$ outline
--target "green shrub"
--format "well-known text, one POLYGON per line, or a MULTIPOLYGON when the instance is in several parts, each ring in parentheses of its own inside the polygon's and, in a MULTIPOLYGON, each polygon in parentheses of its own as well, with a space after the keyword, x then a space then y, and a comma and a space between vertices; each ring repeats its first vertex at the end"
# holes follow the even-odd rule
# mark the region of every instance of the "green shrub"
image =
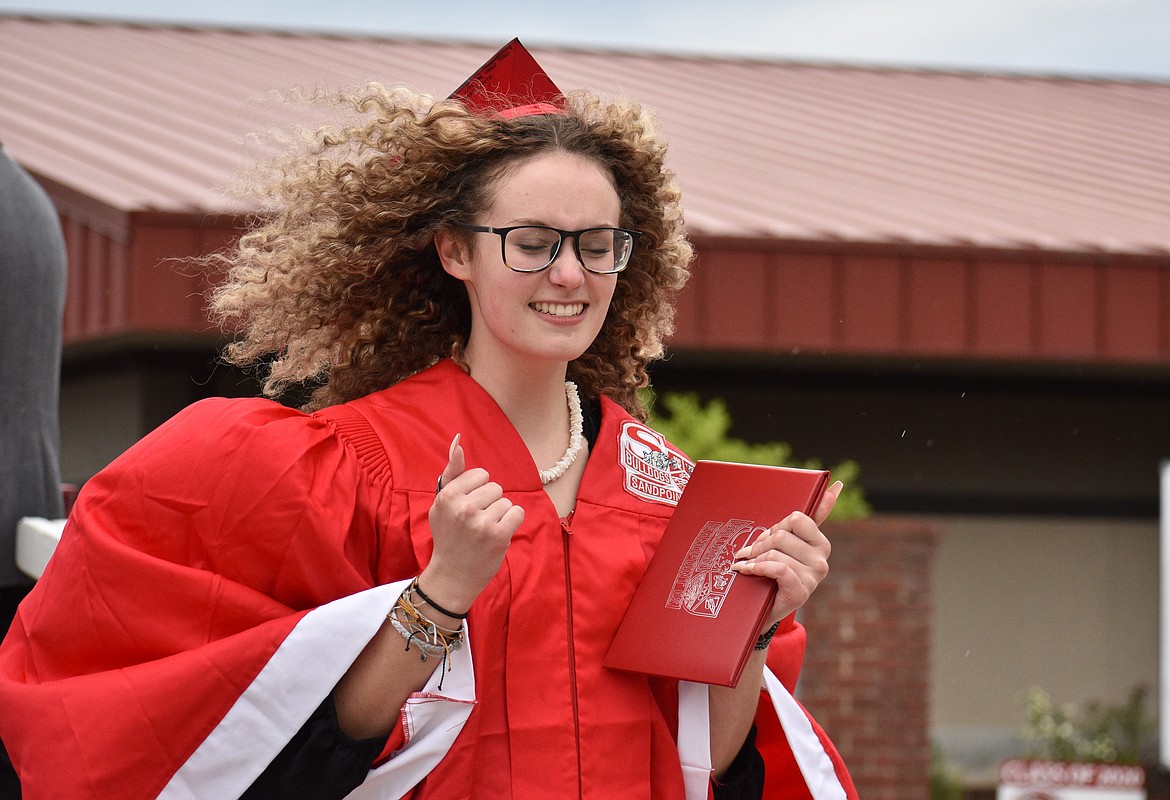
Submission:
MULTIPOLYGON (((815 469, 821 468, 821 463, 814 459, 799 460, 793 458, 790 445, 782 442, 751 443, 729 436, 732 420, 725 402, 717 397, 704 405, 695 393, 665 393, 657 398, 650 392, 645 392, 642 399, 650 410, 650 425, 693 460, 713 460, 815 469)), ((843 482, 844 488, 832 515, 832 520, 837 521, 868 516, 872 511, 857 480, 859 468, 854 461, 846 461, 831 468, 833 478, 843 482)))
POLYGON ((948 766, 941 750, 938 746, 934 744, 932 751, 930 769, 930 800, 961 800, 964 796, 964 785, 961 776, 948 766))
POLYGON ((1039 687, 1034 687, 1026 693, 1028 722, 1022 733, 1027 750, 1026 757, 1039 759, 1140 765, 1151 753, 1155 722, 1145 712, 1146 688, 1134 688, 1125 702, 1117 705, 1107 705, 1092 701, 1082 709, 1071 703, 1056 705, 1049 694, 1039 687))

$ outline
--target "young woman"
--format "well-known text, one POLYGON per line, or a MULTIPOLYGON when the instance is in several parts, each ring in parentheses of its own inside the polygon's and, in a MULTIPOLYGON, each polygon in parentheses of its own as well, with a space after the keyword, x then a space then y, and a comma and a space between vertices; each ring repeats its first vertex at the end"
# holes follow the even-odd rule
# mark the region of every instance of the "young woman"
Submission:
MULTIPOLYGON (((832 746, 764 667, 770 653, 791 687, 804 639, 792 616, 826 574, 829 545, 819 528, 841 487, 835 486, 813 518, 792 514, 746 552, 737 569, 775 579, 780 591, 744 677, 737 689, 696 687, 603 668, 601 659, 674 506, 633 488, 637 476, 682 487, 691 463, 644 425, 637 393, 672 327, 672 296, 686 281, 691 253, 665 151, 645 110, 623 101, 510 92, 473 91, 444 102, 381 89, 342 98, 365 115, 360 123, 319 132, 305 152, 281 162, 267 219, 225 257, 229 276, 214 296, 214 312, 241 333, 227 357, 244 366, 272 356, 266 390, 275 395, 296 384, 317 385, 303 411, 265 400, 210 400, 196 404, 154 432, 86 485, 57 553, 0 651, 0 731, 30 797, 582 798, 853 797, 852 785, 832 746)), ((515 42, 494 60, 527 57, 515 42)))

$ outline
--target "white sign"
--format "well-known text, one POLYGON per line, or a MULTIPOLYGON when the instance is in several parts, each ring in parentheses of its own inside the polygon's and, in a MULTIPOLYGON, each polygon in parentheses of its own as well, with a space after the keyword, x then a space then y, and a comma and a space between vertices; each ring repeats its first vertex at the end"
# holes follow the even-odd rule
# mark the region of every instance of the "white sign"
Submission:
POLYGON ((1144 769, 1137 766, 1018 759, 1005 762, 1001 765, 996 800, 1146 800, 1144 769))
POLYGON ((1159 719, 1160 723, 1160 755, 1161 765, 1165 768, 1170 768, 1170 692, 1165 688, 1170 686, 1170 460, 1165 460, 1161 463, 1160 498, 1161 505, 1160 558, 1161 612, 1160 627, 1160 678, 1162 687, 1159 719))

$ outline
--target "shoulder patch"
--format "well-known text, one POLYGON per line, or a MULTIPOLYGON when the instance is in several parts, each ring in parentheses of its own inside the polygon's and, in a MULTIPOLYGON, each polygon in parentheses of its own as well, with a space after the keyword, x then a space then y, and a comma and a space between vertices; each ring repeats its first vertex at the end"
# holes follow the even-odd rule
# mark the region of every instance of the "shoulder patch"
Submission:
POLYGON ((661 434, 638 422, 627 420, 622 424, 619 439, 619 459, 623 472, 623 483, 625 491, 633 496, 646 501, 675 506, 694 468, 694 464, 684 455, 672 448, 661 434))

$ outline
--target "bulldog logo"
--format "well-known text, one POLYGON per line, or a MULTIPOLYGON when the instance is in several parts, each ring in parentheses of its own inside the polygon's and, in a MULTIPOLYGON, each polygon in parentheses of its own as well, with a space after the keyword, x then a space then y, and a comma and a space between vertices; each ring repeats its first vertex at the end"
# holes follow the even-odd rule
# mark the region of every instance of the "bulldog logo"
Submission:
POLYGON ((691 461, 669 447, 662 435, 641 424, 633 421, 626 421, 622 426, 619 443, 619 459, 624 472, 624 488, 630 494, 643 500, 675 506, 694 468, 691 461))

